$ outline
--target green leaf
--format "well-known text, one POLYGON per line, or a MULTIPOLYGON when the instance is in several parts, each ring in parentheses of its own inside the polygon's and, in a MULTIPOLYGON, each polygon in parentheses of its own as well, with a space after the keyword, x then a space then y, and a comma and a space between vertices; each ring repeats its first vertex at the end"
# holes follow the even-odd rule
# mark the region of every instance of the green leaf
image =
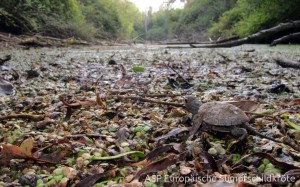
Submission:
POLYGON ((131 69, 135 72, 144 72, 145 68, 144 70, 144 67, 138 66, 136 66, 131 69))
POLYGON ((82 150, 78 152, 77 155, 79 157, 85 153, 88 153, 88 151, 84 150, 82 150))
POLYGON ((265 168, 264 173, 269 174, 276 174, 281 173, 281 170, 277 168, 275 168, 273 164, 269 163, 270 164, 267 164, 265 168))
POLYGON ((241 159, 241 155, 239 154, 232 154, 232 162, 235 163, 241 159))
POLYGON ((154 183, 150 182, 146 182, 146 187, 156 187, 158 186, 154 183))
POLYGON ((54 180, 59 181, 63 179, 65 177, 62 175, 57 175, 59 176, 54 176, 53 179, 56 179, 54 180))
POLYGON ((55 185, 57 181, 54 179, 52 179, 46 183, 47 186, 54 185, 55 185))
POLYGON ((263 173, 265 168, 265 166, 266 165, 262 164, 258 167, 258 172, 263 173))
POLYGON ((91 156, 89 159, 92 160, 111 160, 120 158, 127 155, 131 155, 130 154, 135 157, 140 157, 140 158, 145 156, 143 152, 137 151, 129 151, 131 152, 126 152, 121 154, 112 156, 100 157, 91 156))
POLYGON ((134 133, 143 131, 143 126, 136 126, 138 127, 134 128, 134 133))
POLYGON ((54 170, 53 173, 55 176, 58 176, 63 174, 62 169, 63 168, 58 168, 54 170))
POLYGON ((268 159, 264 158, 266 159, 263 159, 263 164, 266 165, 270 163, 268 159))
POLYGON ((37 182, 37 186, 43 185, 43 180, 42 179, 38 179, 37 182))
POLYGON ((94 143, 93 140, 85 136, 83 136, 86 141, 90 144, 93 144, 94 143))
POLYGON ((300 132, 300 126, 298 125, 297 125, 289 120, 289 118, 288 114, 283 114, 284 119, 287 124, 293 128, 298 132, 300 132))

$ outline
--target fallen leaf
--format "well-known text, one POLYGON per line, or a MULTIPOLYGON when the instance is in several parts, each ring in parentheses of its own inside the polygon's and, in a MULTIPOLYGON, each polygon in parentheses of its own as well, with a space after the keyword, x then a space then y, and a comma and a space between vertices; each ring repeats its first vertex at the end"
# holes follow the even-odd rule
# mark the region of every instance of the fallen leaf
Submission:
POLYGON ((291 101, 291 105, 296 105, 300 104, 300 99, 296 99, 296 100, 291 101))
POLYGON ((281 161, 279 161, 272 156, 272 155, 266 153, 260 152, 256 152, 258 153, 253 153, 245 156, 242 158, 231 167, 235 167, 239 164, 245 159, 252 156, 257 156, 262 158, 266 158, 268 159, 270 163, 272 163, 275 167, 287 170, 298 169, 300 169, 300 167, 299 166, 295 166, 291 164, 286 163, 281 161))
POLYGON ((159 147, 149 153, 145 156, 145 159, 150 160, 150 161, 153 160, 159 156, 163 155, 162 154, 174 149, 174 146, 172 145, 164 145, 166 146, 159 147))
POLYGON ((156 142, 160 142, 158 141, 164 140, 176 135, 181 133, 184 132, 191 130, 191 128, 189 127, 184 127, 182 128, 177 128, 172 130, 167 134, 163 136, 155 138, 154 141, 156 142))
POLYGON ((96 97, 96 101, 98 105, 104 107, 102 108, 107 108, 106 104, 100 97, 99 92, 96 97))
POLYGON ((27 157, 21 150, 19 146, 11 145, 9 145, 1 143, 0 145, 1 151, 1 157, 4 156, 6 157, 4 158, 11 158, 9 159, 18 158, 23 158, 27 157))
POLYGON ((117 169, 113 169, 104 173, 101 173, 89 176, 84 179, 75 185, 75 187, 89 187, 93 185, 98 181, 101 180, 99 179, 105 180, 113 178, 116 174, 117 169))
POLYGON ((67 154, 67 150, 60 150, 62 151, 58 151, 50 154, 39 156, 41 157, 37 158, 36 157, 37 161, 41 162, 45 162, 49 163, 58 164, 67 154))
POLYGON ((259 108, 260 104, 254 101, 247 100, 243 100, 241 101, 227 101, 224 103, 228 103, 233 105, 237 107, 246 112, 253 112, 257 110, 259 108))
POLYGON ((9 95, 13 93, 13 85, 9 82, 1 78, 0 79, 0 94, 7 94, 9 95))
POLYGON ((136 66, 131 69, 135 72, 144 72, 145 68, 144 68, 140 66, 136 66))
POLYGON ((34 146, 34 142, 33 138, 29 137, 31 138, 29 138, 25 140, 21 143, 20 148, 21 152, 27 156, 28 157, 32 157, 32 150, 34 146))
POLYGON ((180 157, 186 153, 184 153, 179 155, 172 154, 156 162, 152 163, 146 167, 137 172, 133 179, 133 180, 138 179, 142 176, 146 175, 147 174, 156 172, 164 170, 168 167, 172 165, 177 163, 178 162, 184 157, 180 157))
POLYGON ((11 159, 24 159, 28 158, 21 150, 19 146, 11 145, 9 145, 2 143, 0 145, 0 165, 4 165, 8 164, 11 159))
POLYGON ((204 152, 201 154, 202 158, 206 159, 210 166, 210 170, 211 169, 214 171, 218 171, 218 166, 216 161, 215 160, 212 155, 207 152, 204 152))

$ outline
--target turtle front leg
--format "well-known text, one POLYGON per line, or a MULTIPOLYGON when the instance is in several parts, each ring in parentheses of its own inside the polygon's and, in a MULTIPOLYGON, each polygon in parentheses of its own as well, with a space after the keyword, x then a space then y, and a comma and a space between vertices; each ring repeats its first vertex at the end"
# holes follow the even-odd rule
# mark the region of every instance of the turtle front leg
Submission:
POLYGON ((229 150, 231 150, 234 145, 244 140, 248 135, 247 131, 245 130, 247 129, 241 128, 232 128, 231 131, 230 131, 233 136, 237 136, 240 138, 236 141, 234 141, 229 144, 228 149, 229 150))
POLYGON ((239 137, 238 141, 241 141, 245 139, 248 135, 247 131, 245 130, 247 129, 241 128, 232 128, 231 131, 230 131, 233 136, 237 136, 239 137))

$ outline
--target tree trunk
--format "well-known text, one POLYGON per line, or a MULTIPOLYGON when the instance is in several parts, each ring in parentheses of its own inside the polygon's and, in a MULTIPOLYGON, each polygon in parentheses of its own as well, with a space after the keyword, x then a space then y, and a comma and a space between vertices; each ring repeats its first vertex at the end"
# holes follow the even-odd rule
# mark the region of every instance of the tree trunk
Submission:
MULTIPOLYGON (((300 27, 300 20, 296 20, 298 21, 294 21, 286 23, 282 23, 276 26, 269 29, 262 30, 256 33, 244 38, 230 41, 225 41, 227 42, 213 44, 205 45, 194 46, 192 47, 201 48, 221 48, 238 46, 243 44, 260 43, 266 38, 273 36, 278 33, 289 29, 299 29, 300 27)), ((273 41, 274 45, 282 41, 286 41, 288 39, 293 38, 299 36, 299 34, 298 33, 294 33, 289 35, 273 41)))

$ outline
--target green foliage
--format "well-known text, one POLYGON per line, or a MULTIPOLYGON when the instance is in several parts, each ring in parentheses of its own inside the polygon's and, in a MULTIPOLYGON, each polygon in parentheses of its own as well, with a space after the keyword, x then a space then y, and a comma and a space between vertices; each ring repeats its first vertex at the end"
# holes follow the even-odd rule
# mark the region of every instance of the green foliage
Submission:
POLYGON ((133 3, 126 1, 116 1, 118 2, 118 6, 119 17, 121 24, 121 28, 119 31, 119 36, 121 36, 123 38, 130 38, 136 35, 137 33, 134 32, 134 28, 138 26, 142 22, 142 18, 141 14, 137 8, 133 3))
POLYGON ((65 38, 70 37, 75 37, 88 40, 92 40, 94 37, 99 38, 129 38, 136 35, 135 29, 141 28, 142 22, 140 13, 135 5, 126 0, 60 0, 61 1, 53 0, 7 0, 3 1, 0 1, 0 25, 2 30, 18 34, 25 33, 37 33, 45 35, 65 38))
POLYGON ((193 37, 199 35, 208 31, 209 35, 215 39, 221 37, 230 37, 236 35, 243 37, 254 33, 262 29, 269 28, 279 23, 300 18, 300 0, 289 1, 277 0, 189 0, 183 9, 170 9, 170 6, 165 6, 165 8, 155 13, 149 12, 142 15, 138 10, 136 6, 128 0, 59 0, 4 0, 0 2, 0 30, 16 34, 28 33, 33 34, 37 33, 45 35, 63 38, 74 37, 87 40, 93 40, 94 38, 105 39, 121 38, 123 39, 138 40, 142 37, 145 39, 157 41, 179 37, 193 37))
POLYGON ((235 1, 233 0, 192 0, 187 3, 187 4, 184 9, 183 13, 179 22, 179 27, 178 25, 177 32, 179 33, 183 33, 188 34, 200 32, 205 30, 210 27, 212 23, 216 21, 222 13, 231 8, 235 3, 235 1))
POLYGON ((212 26, 209 30, 210 35, 216 38, 220 36, 227 37, 233 35, 237 35, 241 37, 244 37, 259 31, 263 29, 269 28, 281 22, 285 22, 289 20, 295 20, 300 18, 300 13, 299 15, 300 7, 300 0, 291 1, 277 0, 267 0, 263 1, 257 0, 238 0, 236 6, 232 9, 226 12, 220 17, 219 21, 212 26))
POLYGON ((114 7, 113 2, 115 1, 105 0, 87 0, 82 2, 82 7, 83 13, 88 23, 93 25, 96 29, 96 34, 95 32, 96 37, 101 38, 117 37, 118 33, 118 31, 121 27, 120 22, 118 15, 117 10, 112 7, 114 7))
POLYGON ((85 23, 85 21, 78 4, 77 0, 61 0, 63 1, 49 0, 42 1, 38 0, 9 0, 5 1, 0 1, 0 7, 10 16, 3 16, 0 23, 14 33, 14 31, 23 33, 24 32, 37 32, 41 34, 45 34, 50 36, 65 37, 77 36, 86 39, 88 35, 82 31, 82 28, 90 28, 85 23))
POLYGON ((151 24, 149 29, 146 34, 146 39, 151 40, 161 40, 165 39, 172 38, 176 35, 176 28, 178 27, 178 23, 181 15, 182 10, 178 9, 172 9, 170 10, 161 10, 157 12, 152 15, 151 24))
POLYGON ((200 33, 206 30, 210 27, 212 23, 216 21, 222 13, 231 8, 232 8, 236 1, 237 0, 190 0, 188 2, 183 10, 179 9, 171 9, 161 10, 147 17, 151 18, 151 23, 149 28, 146 34, 146 39, 151 40, 158 40, 169 39, 173 38, 177 36, 181 37, 184 36, 189 36, 195 33, 200 33))
POLYGON ((281 172, 281 170, 277 168, 271 163, 270 163, 268 159, 263 159, 263 163, 258 167, 258 171, 261 173, 270 174, 268 175, 274 174, 274 175, 282 173, 281 172))
POLYGON ((242 10, 237 8, 234 8, 224 13, 222 17, 220 17, 219 21, 215 23, 214 22, 212 26, 208 31, 209 35, 214 39, 216 39, 221 36, 228 38, 234 35, 234 32, 232 26, 235 23, 241 20, 241 16, 240 15, 242 12, 242 10))
POLYGON ((241 158, 241 155, 239 154, 232 154, 232 162, 234 163, 238 162, 241 158))

